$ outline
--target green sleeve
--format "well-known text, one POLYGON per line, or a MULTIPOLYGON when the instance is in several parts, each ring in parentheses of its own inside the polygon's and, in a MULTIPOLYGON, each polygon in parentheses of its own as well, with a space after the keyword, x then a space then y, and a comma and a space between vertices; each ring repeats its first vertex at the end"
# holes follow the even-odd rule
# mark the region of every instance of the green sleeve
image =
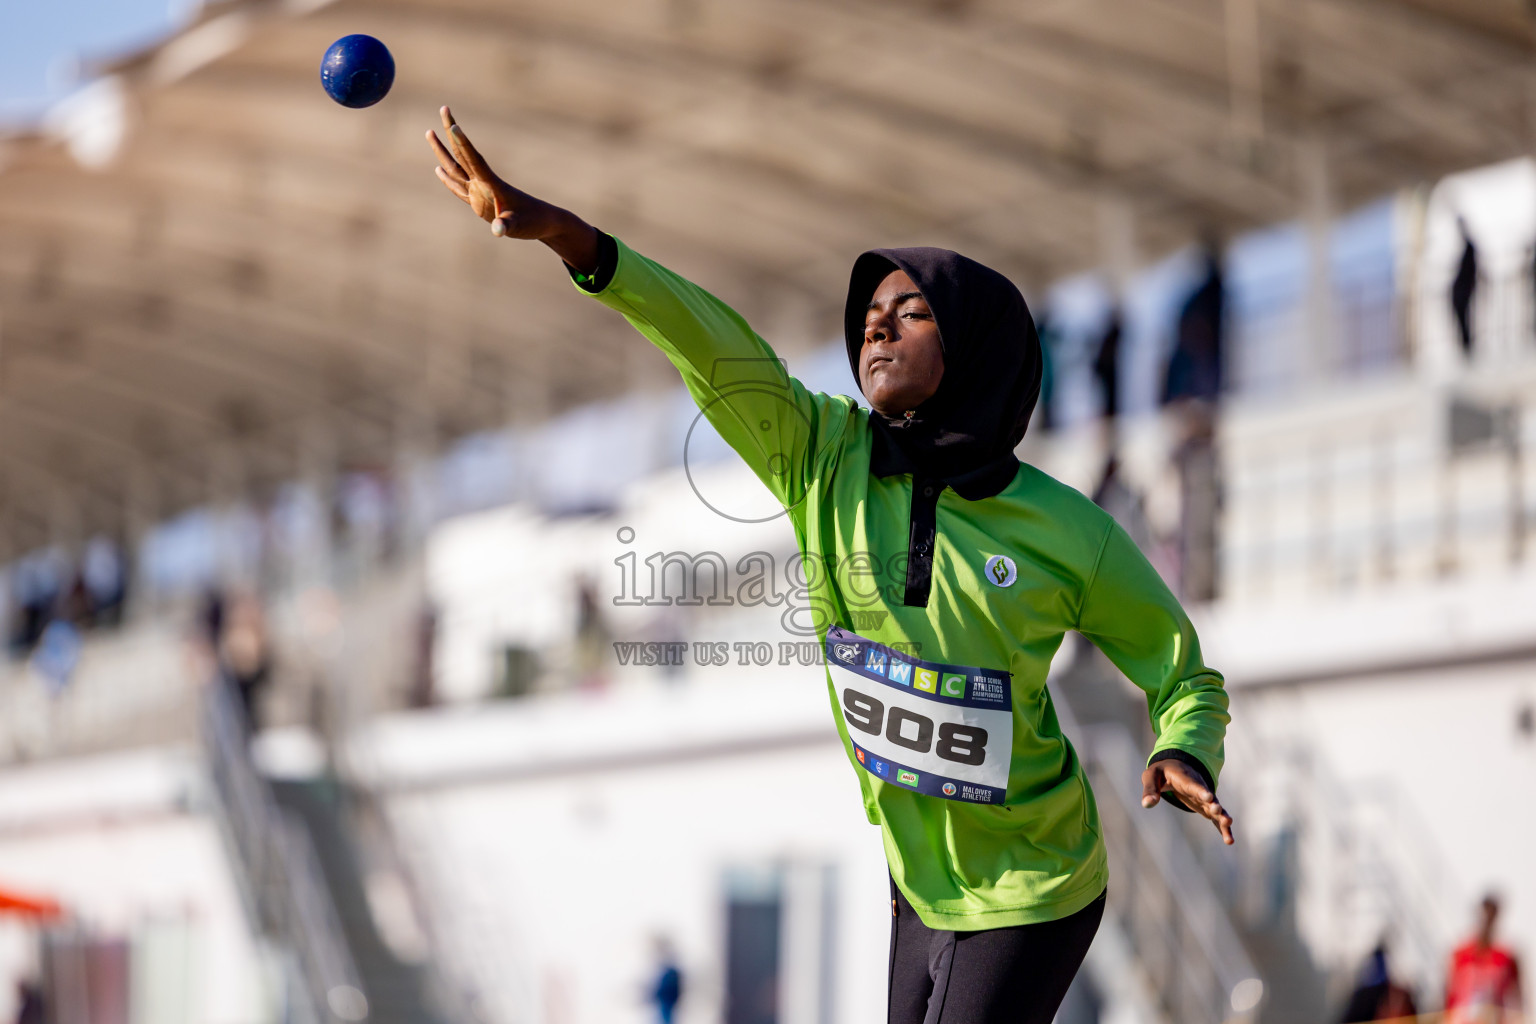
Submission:
POLYGON ((1146 693, 1150 720, 1157 739, 1149 763, 1162 751, 1177 750, 1193 756, 1208 769, 1213 784, 1218 779, 1224 756, 1223 741, 1229 719, 1228 700, 1221 675, 1204 664, 1195 632, 1184 610, 1158 574, 1118 524, 1110 523, 1084 594, 1077 629, 1095 644, 1131 681, 1146 693))
POLYGON ((803 498, 813 475, 816 455, 840 435, 849 419, 852 400, 810 393, 788 373, 773 351, 732 308, 705 290, 634 251, 616 239, 617 261, 611 280, 594 297, 622 315, 673 362, 702 413, 783 505, 793 506, 803 498))

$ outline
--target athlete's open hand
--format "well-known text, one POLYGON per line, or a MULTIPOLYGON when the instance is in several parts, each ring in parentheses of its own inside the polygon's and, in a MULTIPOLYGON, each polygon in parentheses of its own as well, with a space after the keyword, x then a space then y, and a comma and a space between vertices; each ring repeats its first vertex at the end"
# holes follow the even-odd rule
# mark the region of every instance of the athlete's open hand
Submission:
POLYGON ((1154 807, 1167 794, 1174 795, 1184 806, 1211 820, 1220 833, 1225 844, 1232 845, 1235 841, 1232 829, 1233 820, 1195 771, 1179 761, 1169 759, 1157 761, 1144 770, 1142 777, 1143 790, 1142 805, 1147 808, 1154 807))
POLYGON ((489 222, 495 236, 543 241, 569 264, 585 274, 594 271, 598 256, 598 235, 595 229, 571 213, 513 187, 495 174, 456 122, 446 105, 440 111, 447 142, 446 146, 434 130, 427 130, 426 136, 439 164, 435 174, 446 188, 471 208, 477 216, 489 222))

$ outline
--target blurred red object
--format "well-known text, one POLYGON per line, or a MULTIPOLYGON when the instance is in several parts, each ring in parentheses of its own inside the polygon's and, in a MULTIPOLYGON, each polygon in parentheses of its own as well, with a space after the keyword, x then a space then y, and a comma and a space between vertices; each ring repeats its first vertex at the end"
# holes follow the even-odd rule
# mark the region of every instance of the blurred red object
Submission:
POLYGON ((59 903, 51 898, 30 896, 0 888, 0 914, 15 914, 46 919, 55 919, 61 917, 63 912, 59 903))

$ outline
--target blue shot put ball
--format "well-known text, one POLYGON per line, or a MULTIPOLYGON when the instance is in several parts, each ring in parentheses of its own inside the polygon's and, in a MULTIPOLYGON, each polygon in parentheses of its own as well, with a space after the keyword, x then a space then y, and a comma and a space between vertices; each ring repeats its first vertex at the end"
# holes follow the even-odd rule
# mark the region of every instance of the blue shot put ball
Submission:
POLYGON ((320 73, 322 85, 329 96, 339 104, 352 108, 368 107, 383 99, 393 84, 396 63, 386 46, 376 38, 363 34, 352 34, 339 39, 328 48, 322 61, 320 73))

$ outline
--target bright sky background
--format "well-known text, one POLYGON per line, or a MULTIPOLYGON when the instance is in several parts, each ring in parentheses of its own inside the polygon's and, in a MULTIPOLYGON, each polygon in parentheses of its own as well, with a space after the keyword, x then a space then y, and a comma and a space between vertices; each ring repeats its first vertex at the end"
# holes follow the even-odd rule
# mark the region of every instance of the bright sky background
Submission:
POLYGON ((29 122, 54 101, 68 94, 78 83, 70 70, 78 59, 100 59, 120 55, 165 35, 196 3, 185 0, 0 0, 0 123, 29 122))

